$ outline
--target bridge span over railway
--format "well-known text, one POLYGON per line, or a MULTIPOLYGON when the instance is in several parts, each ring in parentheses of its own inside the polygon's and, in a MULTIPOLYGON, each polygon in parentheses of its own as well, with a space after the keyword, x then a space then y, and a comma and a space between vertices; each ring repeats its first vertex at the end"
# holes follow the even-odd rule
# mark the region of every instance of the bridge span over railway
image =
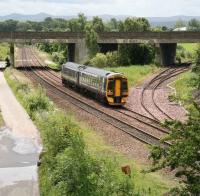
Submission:
MULTIPOLYGON (((112 50, 117 50, 119 44, 123 44, 146 43, 150 43, 154 45, 156 49, 156 62, 162 65, 167 65, 171 64, 175 62, 176 50, 177 43, 200 43, 200 32, 136 32, 129 33, 121 32, 107 32, 99 34, 98 43, 102 47, 102 52, 106 52, 112 50)), ((85 42, 85 36, 83 33, 61 32, 0 32, 0 42, 6 42, 11 43, 11 60, 13 63, 14 55, 14 43, 38 43, 45 42, 54 43, 52 42, 66 43, 68 44, 69 54, 69 60, 71 61, 80 62, 86 58, 88 51, 85 42)))

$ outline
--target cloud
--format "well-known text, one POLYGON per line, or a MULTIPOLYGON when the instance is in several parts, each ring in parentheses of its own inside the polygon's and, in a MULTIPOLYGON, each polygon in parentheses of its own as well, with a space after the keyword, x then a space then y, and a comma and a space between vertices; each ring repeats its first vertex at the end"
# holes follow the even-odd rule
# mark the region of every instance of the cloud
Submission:
POLYGON ((117 15, 122 15, 145 16, 161 16, 184 15, 199 15, 200 1, 198 0, 169 0, 165 1, 157 0, 1 0, 0 3, 1 10, 0 15, 5 15, 11 13, 31 14, 35 14, 41 12, 48 13, 54 15, 75 15, 81 12, 87 15, 100 15, 104 14, 117 15))

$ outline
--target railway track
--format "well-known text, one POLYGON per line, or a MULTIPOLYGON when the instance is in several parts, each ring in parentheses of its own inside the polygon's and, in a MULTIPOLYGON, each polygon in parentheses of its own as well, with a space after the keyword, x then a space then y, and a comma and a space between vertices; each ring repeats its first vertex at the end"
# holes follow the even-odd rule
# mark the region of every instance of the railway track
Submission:
MULTIPOLYGON (((135 120, 152 128, 158 130, 158 131, 166 134, 169 133, 169 130, 168 130, 162 126, 164 125, 157 121, 147 117, 129 109, 130 108, 124 107, 122 108, 124 109, 116 109, 116 107, 113 111, 113 108, 108 107, 104 106, 101 107, 106 107, 106 109, 112 110, 114 113, 118 113, 117 112, 124 115, 124 116, 129 117, 129 121, 130 123, 133 119, 135 122, 135 120)), ((40 65, 44 67, 50 74, 49 73, 49 77, 51 77, 51 75, 55 76, 55 80, 57 81, 57 85, 60 85, 61 83, 61 77, 54 73, 54 71, 52 74, 51 70, 44 66, 39 60, 32 50, 29 50, 29 51, 33 56, 36 62, 40 63, 40 65)), ((55 82, 54 79, 53 82, 55 82)), ((76 94, 75 96, 77 96, 76 94)))
MULTIPOLYGON (((77 97, 73 96, 73 94, 67 91, 66 88, 62 87, 59 81, 57 81, 51 77, 49 76, 53 74, 46 70, 42 71, 38 69, 32 69, 33 65, 38 64, 39 64, 38 60, 31 54, 30 49, 27 50, 23 49, 22 53, 23 53, 22 57, 27 59, 28 58, 32 60, 30 61, 22 61, 28 63, 24 64, 26 74, 31 75, 31 78, 39 83, 49 91, 55 98, 60 99, 64 101, 68 101, 72 104, 81 109, 99 118, 104 121, 125 132, 144 143, 152 145, 155 144, 159 144, 160 142, 160 137, 158 137, 143 130, 129 123, 124 119, 120 119, 116 116, 114 116, 104 109, 100 108, 97 108, 97 107, 90 104, 79 97, 77 97)), ((155 125, 154 129, 159 129, 158 126, 155 125)), ((126 114, 126 116, 128 116, 132 119, 131 115, 126 114)), ((167 142, 165 145, 169 145, 167 142)), ((142 122, 141 118, 139 121, 142 122)))
POLYGON ((160 120, 154 113, 153 114, 150 110, 145 104, 144 98, 145 96, 145 92, 149 90, 151 90, 151 104, 160 114, 164 116, 165 119, 170 120, 174 120, 168 113, 163 110, 155 100, 155 93, 158 88, 165 82, 170 79, 188 70, 188 67, 182 67, 180 68, 169 68, 163 71, 155 77, 148 83, 146 84, 142 90, 141 97, 141 104, 144 109, 151 117, 153 119, 157 121, 161 121, 160 120))
MULTIPOLYGON (((166 128, 165 129, 161 123, 153 119, 149 118, 146 116, 140 114, 126 107, 123 107, 123 109, 117 109, 113 110, 112 108, 108 108, 114 112, 117 112, 135 120, 148 126, 158 130, 163 133, 169 133, 169 132, 166 128)), ((41 62, 34 53, 33 50, 31 50, 29 49, 30 54, 33 56, 36 62, 37 63, 38 63, 48 71, 50 75, 49 74, 49 78, 51 74, 52 75, 58 83, 59 86, 61 83, 61 77, 57 75, 57 74, 53 72, 49 69, 42 63, 41 62)))

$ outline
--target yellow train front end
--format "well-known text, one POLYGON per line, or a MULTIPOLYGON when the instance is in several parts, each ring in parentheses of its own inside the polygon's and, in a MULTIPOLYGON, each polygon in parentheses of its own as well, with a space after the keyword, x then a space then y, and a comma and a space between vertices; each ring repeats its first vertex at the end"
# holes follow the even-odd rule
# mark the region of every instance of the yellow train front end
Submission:
POLYGON ((126 103, 128 96, 129 92, 128 91, 128 81, 126 77, 122 75, 117 74, 115 75, 108 76, 106 86, 106 98, 109 105, 114 105, 118 106, 123 105, 126 103))

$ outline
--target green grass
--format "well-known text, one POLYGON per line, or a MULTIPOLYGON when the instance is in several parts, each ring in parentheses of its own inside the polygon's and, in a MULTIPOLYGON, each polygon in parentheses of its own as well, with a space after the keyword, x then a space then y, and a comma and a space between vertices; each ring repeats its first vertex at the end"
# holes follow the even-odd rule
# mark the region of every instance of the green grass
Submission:
POLYGON ((9 52, 9 44, 3 43, 1 44, 0 45, 0 61, 4 61, 7 56, 8 56, 9 52))
MULTIPOLYGON (((105 159, 112 160, 117 163, 117 175, 121 175, 121 166, 127 164, 131 165, 133 177, 131 181, 135 184, 135 191, 143 194, 141 195, 156 196, 162 195, 168 191, 170 187, 172 187, 177 184, 175 181, 171 181, 159 173, 153 173, 143 174, 140 170, 147 169, 146 166, 142 166, 135 162, 134 159, 128 158, 121 154, 105 143, 102 137, 92 130, 83 122, 78 122, 71 113, 71 115, 68 114, 69 118, 72 119, 72 124, 76 125, 82 134, 88 150, 91 155, 95 157, 101 157, 105 159)), ((10 69, 6 69, 5 74, 6 78, 13 91, 21 102, 25 109, 30 108, 31 103, 27 103, 27 100, 33 100, 34 96, 38 100, 38 90, 33 87, 33 86, 22 83, 16 82, 11 75, 10 69)), ((51 103, 46 105, 52 109, 45 111, 34 111, 35 115, 30 115, 34 117, 35 122, 40 130, 41 124, 45 124, 40 119, 47 119, 47 117, 53 111, 52 115, 57 116, 59 122, 59 110, 51 103)), ((49 175, 51 175, 51 171, 48 170, 48 165, 44 165, 46 166, 42 166, 42 170, 40 172, 40 179, 42 179, 41 185, 43 186, 42 189, 47 189, 50 187, 43 187, 45 186, 49 186, 49 175)), ((50 102, 43 92, 39 98, 39 100, 42 96, 43 103, 50 102)), ((45 131, 49 128, 43 126, 43 131, 45 131)), ((44 107, 44 104, 39 103, 39 107, 44 107)), ((58 130, 63 125, 59 125, 57 128, 58 130)), ((34 102, 32 101, 33 104, 38 103, 38 101, 34 102)), ((41 132, 42 138, 44 133, 45 132, 41 132)), ((47 122, 45 126, 49 126, 47 122)), ((49 141, 43 141, 44 143, 49 141)), ((56 137, 54 133, 52 134, 56 137)), ((29 113, 31 112, 27 110, 29 113)), ((17 72, 14 73, 17 74, 17 72)))
POLYGON ((174 186, 178 184, 177 182, 171 180, 165 176, 164 176, 160 173, 148 173, 144 174, 142 171, 147 169, 147 167, 135 162, 134 159, 131 159, 126 157, 120 153, 116 151, 113 147, 109 146, 103 141, 102 137, 87 127, 84 123, 80 123, 81 127, 82 127, 84 139, 90 151, 91 152, 99 156, 117 157, 116 158, 116 159, 119 163, 119 169, 120 171, 120 166, 127 165, 127 164, 131 166, 133 175, 136 192, 144 193, 144 195, 153 196, 157 196, 162 195, 166 192, 169 191, 169 188, 174 186))
POLYGON ((181 101, 186 108, 190 107, 191 102, 192 98, 192 93, 194 89, 195 91, 196 85, 195 78, 197 77, 196 74, 190 71, 185 73, 184 73, 179 76, 179 77, 180 78, 170 85, 176 89, 176 95, 173 95, 176 101, 181 101))
POLYGON ((130 87, 138 85, 141 82, 147 77, 151 75, 153 73, 159 70, 159 68, 154 65, 134 65, 130 66, 123 66, 111 68, 107 67, 103 69, 114 71, 123 73, 128 77, 129 85, 130 87))
POLYGON ((195 43, 183 43, 181 44, 177 44, 179 45, 183 47, 183 48, 189 52, 195 52, 195 51, 197 48, 197 44, 195 43))

